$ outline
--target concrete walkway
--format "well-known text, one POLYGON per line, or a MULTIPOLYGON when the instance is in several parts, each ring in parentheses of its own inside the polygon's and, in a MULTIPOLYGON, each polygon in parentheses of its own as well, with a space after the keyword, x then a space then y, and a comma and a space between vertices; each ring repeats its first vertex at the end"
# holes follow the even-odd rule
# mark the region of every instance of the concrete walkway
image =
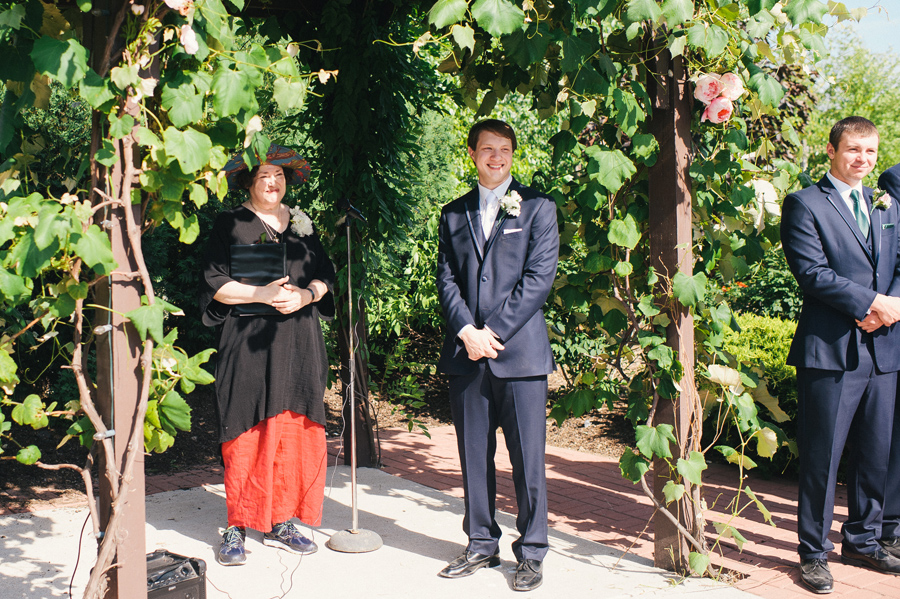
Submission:
MULTIPOLYGON (((764 522, 755 507, 748 507, 733 523, 748 540, 740 553, 730 539, 723 546, 722 565, 745 576, 733 588, 694 579, 684 581, 652 568, 652 538, 647 523, 654 510, 639 488, 621 478, 615 460, 559 448, 547 447, 548 488, 552 531, 551 552, 545 563, 546 583, 538 590, 525 596, 510 590, 514 564, 509 544, 516 536, 513 516, 502 514, 501 569, 480 571, 468 579, 449 581, 436 577, 437 571, 463 549, 461 486, 455 438, 451 427, 431 428, 431 440, 421 434, 395 430, 381 432, 383 470, 360 469, 360 526, 380 534, 386 546, 371 554, 341 555, 323 547, 329 535, 350 525, 348 470, 342 466, 330 470, 323 526, 314 535, 321 552, 302 558, 262 546, 260 534, 251 532, 248 542, 248 566, 224 569, 212 558, 225 512, 221 468, 215 467, 147 478, 148 552, 160 547, 208 562, 207 597, 259 598, 324 596, 447 597, 549 596, 578 598, 598 594, 607 597, 657 596, 687 593, 718 599, 746 596, 746 592, 773 599, 811 597, 798 582, 796 567, 795 482, 750 480, 748 484, 771 512, 776 528, 764 522)), ((82 535, 82 563, 74 570, 79 535, 87 513, 84 506, 51 504, 49 508, 22 514, 0 515, 0 599, 44 599, 64 596, 75 570, 75 597, 80 597, 96 547, 89 534, 82 535)), ((900 598, 900 578, 846 566, 833 559, 831 565, 837 583, 833 597, 900 598)), ((737 476, 734 470, 712 465, 705 475, 704 496, 709 505, 708 520, 724 520, 737 476)), ((498 452, 498 510, 516 512, 508 460, 501 442, 498 452)), ((839 540, 839 523, 846 515, 846 493, 839 488, 834 540, 839 540)), ((330 464, 336 464, 339 441, 330 440, 330 464)))

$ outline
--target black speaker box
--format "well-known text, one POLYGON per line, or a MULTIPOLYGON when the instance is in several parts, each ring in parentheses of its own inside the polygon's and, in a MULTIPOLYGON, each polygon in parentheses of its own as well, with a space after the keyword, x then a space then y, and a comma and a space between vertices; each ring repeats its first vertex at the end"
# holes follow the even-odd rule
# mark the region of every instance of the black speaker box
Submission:
POLYGON ((203 560, 181 556, 164 550, 158 550, 147 555, 148 599, 206 599, 206 564, 203 560))

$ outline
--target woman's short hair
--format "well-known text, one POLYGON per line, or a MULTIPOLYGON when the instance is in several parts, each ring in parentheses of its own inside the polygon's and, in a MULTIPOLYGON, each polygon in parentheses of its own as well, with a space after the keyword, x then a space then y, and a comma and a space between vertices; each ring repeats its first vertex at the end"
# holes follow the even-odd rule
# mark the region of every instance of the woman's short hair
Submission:
POLYGON ((504 121, 496 119, 487 119, 479 122, 472 126, 468 135, 467 142, 467 146, 475 151, 480 136, 483 131, 488 131, 502 137, 509 139, 511 142, 513 151, 517 150, 517 142, 515 133, 512 127, 504 121))
MULTIPOLYGON (((250 169, 245 169, 239 172, 236 176, 236 184, 239 189, 250 189, 260 169, 265 163, 261 163, 250 169)), ((286 168, 282 166, 281 168, 287 182, 289 175, 286 168)))
POLYGON ((845 133, 862 137, 878 136, 877 128, 874 123, 864 117, 856 116, 850 116, 835 123, 830 132, 829 137, 829 142, 836 150, 842 138, 845 133))

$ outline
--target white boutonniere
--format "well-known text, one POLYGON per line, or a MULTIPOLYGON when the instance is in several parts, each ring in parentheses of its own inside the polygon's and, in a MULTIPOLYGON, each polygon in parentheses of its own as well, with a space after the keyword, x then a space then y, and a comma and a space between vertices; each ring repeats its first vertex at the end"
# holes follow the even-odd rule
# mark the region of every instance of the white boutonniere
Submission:
POLYGON ((892 202, 892 198, 883 190, 879 188, 873 189, 872 204, 873 208, 884 210, 890 209, 892 202))
POLYGON ((516 217, 520 215, 521 211, 520 205, 522 200, 522 198, 517 191, 510 191, 507 195, 500 199, 500 208, 512 217, 516 217))
POLYGON ((301 237, 307 236, 313 234, 313 225, 311 220, 303 210, 298 207, 290 208, 291 220, 291 228, 294 233, 301 237))

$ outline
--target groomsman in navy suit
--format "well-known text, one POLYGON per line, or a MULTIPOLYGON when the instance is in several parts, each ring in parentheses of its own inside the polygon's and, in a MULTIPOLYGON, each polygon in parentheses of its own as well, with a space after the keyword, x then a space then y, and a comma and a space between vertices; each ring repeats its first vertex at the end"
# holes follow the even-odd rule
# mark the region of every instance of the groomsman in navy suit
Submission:
MULTIPOLYGON (((896 557, 900 558, 900 401, 895 406, 893 430, 885 495, 885 504, 882 531, 880 543, 885 550, 896 557)), ((892 203, 900 200, 900 163, 883 172, 878 181, 879 188, 887 193, 892 203)))
POLYGON ((816 593, 831 593, 834 584, 826 556, 834 547, 828 537, 833 518, 835 485, 839 461, 846 442, 850 454, 847 463, 848 517, 842 527, 842 562, 900 575, 900 559, 886 552, 880 543, 890 443, 900 357, 894 324, 900 317, 900 263, 898 259, 898 205, 873 196, 873 190, 860 184, 876 164, 879 138, 874 124, 861 117, 849 117, 833 125, 826 150, 831 162, 829 173, 816 184, 786 197, 782 208, 781 239, 788 264, 803 293, 803 306, 787 362, 797 368, 799 469, 798 531, 801 582, 816 593))
POLYGON ((463 477, 465 504, 463 528, 468 537, 467 550, 439 573, 442 577, 457 578, 472 575, 479 567, 498 567, 500 529, 495 519, 495 472, 496 428, 502 428, 511 460, 518 507, 517 526, 520 537, 512 544, 517 563, 513 589, 528 592, 542 583, 542 562, 548 550, 548 537, 545 458, 547 375, 555 369, 542 309, 555 279, 559 246, 555 202, 518 182, 509 175, 517 144, 514 131, 506 122, 490 119, 473 125, 466 143, 478 174, 478 187, 443 207, 440 223, 437 287, 446 324, 446 336, 437 368, 449 376, 449 393, 463 477))

